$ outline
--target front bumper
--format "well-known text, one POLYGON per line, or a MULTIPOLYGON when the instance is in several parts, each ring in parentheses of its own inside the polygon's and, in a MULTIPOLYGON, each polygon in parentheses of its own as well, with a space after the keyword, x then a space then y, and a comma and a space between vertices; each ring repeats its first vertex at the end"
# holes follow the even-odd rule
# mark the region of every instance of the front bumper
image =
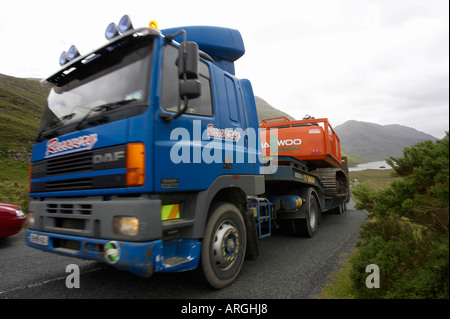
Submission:
POLYGON ((157 199, 152 199, 147 196, 143 195, 139 197, 123 197, 113 196, 107 199, 100 197, 72 198, 57 198, 35 199, 30 202, 28 211, 34 214, 35 223, 28 228, 44 232, 53 233, 92 238, 101 238, 110 240, 144 242, 162 238, 161 207, 161 200, 157 199), (115 216, 128 216, 137 218, 139 221, 139 232, 133 237, 124 236, 115 232, 113 222, 115 216))
POLYGON ((195 239, 181 239, 165 241, 160 239, 146 242, 133 242, 99 239, 44 232, 32 230, 27 230, 26 239, 26 244, 31 247, 45 251, 78 258, 98 261, 106 263, 116 268, 129 271, 139 276, 146 277, 150 276, 155 272, 170 272, 185 271, 195 269, 198 265, 201 249, 201 243, 195 239))

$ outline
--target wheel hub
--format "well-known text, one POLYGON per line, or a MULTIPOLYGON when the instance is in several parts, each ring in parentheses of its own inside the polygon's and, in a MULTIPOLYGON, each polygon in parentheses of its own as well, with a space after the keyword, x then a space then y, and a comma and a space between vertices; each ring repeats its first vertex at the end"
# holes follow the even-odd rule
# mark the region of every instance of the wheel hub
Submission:
POLYGON ((213 249, 214 261, 216 266, 220 269, 225 270, 229 268, 235 262, 237 257, 239 253, 239 249, 240 245, 239 235, 236 229, 232 225, 227 222, 224 222, 218 227, 214 237, 213 249))

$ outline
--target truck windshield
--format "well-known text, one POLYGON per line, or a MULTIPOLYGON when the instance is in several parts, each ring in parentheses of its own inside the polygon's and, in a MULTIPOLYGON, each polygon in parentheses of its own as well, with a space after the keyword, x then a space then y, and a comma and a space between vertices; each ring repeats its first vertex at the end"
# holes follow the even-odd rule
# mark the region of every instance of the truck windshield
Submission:
POLYGON ((70 65, 46 80, 53 86, 48 97, 48 103, 44 112, 37 140, 42 141, 53 136, 64 134, 90 126, 101 124, 131 116, 143 111, 148 107, 148 98, 151 60, 154 38, 148 35, 136 35, 120 39, 105 46, 88 56, 70 65))

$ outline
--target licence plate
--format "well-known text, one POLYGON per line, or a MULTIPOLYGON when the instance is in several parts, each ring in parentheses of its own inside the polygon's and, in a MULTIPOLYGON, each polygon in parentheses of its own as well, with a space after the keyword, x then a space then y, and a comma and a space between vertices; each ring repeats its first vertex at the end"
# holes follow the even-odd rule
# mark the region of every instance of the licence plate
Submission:
POLYGON ((29 238, 30 242, 36 244, 42 245, 44 246, 48 246, 49 238, 49 237, 45 235, 41 235, 32 233, 29 238))

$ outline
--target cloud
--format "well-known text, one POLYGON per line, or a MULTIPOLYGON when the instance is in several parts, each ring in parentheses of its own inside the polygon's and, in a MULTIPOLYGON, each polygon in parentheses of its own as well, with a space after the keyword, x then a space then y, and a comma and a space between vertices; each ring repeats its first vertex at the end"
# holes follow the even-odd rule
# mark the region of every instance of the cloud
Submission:
POLYGON ((235 63, 237 76, 251 80, 256 94, 272 105, 300 119, 307 113, 317 117, 328 117, 335 126, 352 119, 383 124, 396 123, 413 127, 439 137, 448 129, 449 9, 448 0, 372 0, 270 1, 266 0, 254 1, 229 0, 219 8, 205 0, 154 2, 143 5, 142 1, 129 0, 125 6, 120 1, 95 1, 79 0, 74 6, 54 0, 40 1, 18 0, 10 3, 0 2, 0 37, 3 43, 0 52, 0 73, 23 77, 44 77, 57 70, 59 54, 74 43, 83 55, 105 43, 104 30, 110 21, 117 22, 124 13, 129 14, 135 26, 146 26, 150 20, 157 20, 161 28, 185 25, 215 25, 239 29, 244 39, 246 54, 235 63))
MULTIPOLYGON (((397 123, 412 126, 439 137, 448 129, 448 14, 442 14, 439 1, 432 1, 429 8, 424 2, 403 1, 394 5, 387 1, 369 2, 349 2, 345 8, 339 3, 326 3, 324 12, 306 9, 307 15, 299 13, 297 27, 288 28, 291 32, 280 32, 274 40, 263 42, 257 47, 263 60, 268 62, 260 66, 254 81, 255 93, 265 98, 269 103, 298 118, 308 113, 318 117, 328 117, 335 126, 349 119, 354 119, 383 124, 397 123), (310 35, 304 21, 313 24, 308 28, 315 30, 310 35), (345 22, 350 18, 355 18, 350 23, 345 22), (441 118, 433 114, 441 114, 441 118)), ((292 13, 282 17, 290 22, 292 13)), ((252 72, 256 69, 253 65, 252 72)))

